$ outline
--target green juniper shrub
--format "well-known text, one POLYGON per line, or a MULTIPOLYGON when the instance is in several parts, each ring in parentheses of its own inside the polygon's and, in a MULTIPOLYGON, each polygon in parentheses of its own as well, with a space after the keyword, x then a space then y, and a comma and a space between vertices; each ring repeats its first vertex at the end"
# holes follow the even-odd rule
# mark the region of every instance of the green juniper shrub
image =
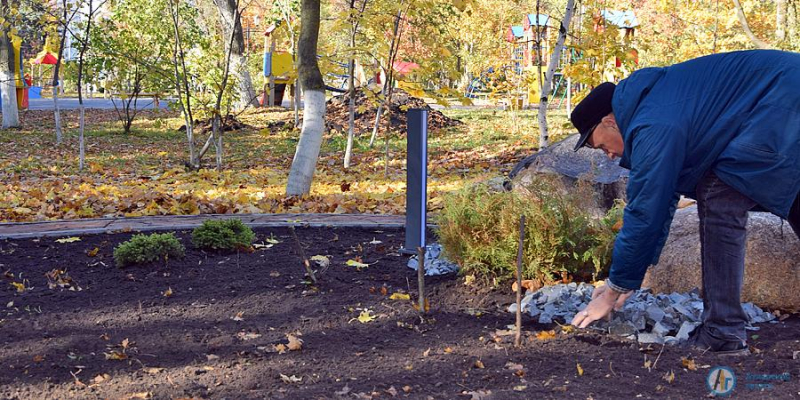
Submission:
POLYGON ((114 250, 113 256, 118 267, 123 267, 138 264, 144 264, 157 261, 183 257, 184 253, 184 247, 172 233, 168 233, 160 234, 157 233, 149 235, 139 234, 134 236, 129 240, 117 246, 114 250))
POLYGON ((526 215, 523 268, 523 279, 536 279, 548 285, 568 275, 588 282, 606 273, 616 235, 614 227, 621 216, 621 205, 617 205, 605 216, 596 217, 586 205, 588 201, 596 201, 590 185, 580 183, 569 191, 562 179, 542 177, 520 191, 497 192, 484 185, 475 185, 447 195, 443 200, 444 206, 438 217, 437 235, 447 256, 461 266, 461 273, 496 282, 511 278, 515 275, 520 215, 526 215))
POLYGON ((192 235, 192 241, 195 247, 214 250, 243 250, 249 248, 255 239, 255 234, 250 227, 247 226, 238 219, 228 219, 224 220, 205 220, 202 225, 193 230, 192 235))

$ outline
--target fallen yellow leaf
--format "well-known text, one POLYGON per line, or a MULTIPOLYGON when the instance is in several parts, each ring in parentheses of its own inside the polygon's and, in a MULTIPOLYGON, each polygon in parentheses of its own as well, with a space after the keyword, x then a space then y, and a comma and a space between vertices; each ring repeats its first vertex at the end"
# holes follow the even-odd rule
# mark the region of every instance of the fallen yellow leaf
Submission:
POLYGON ((330 261, 328 257, 321 255, 315 255, 310 258, 310 260, 315 262, 320 268, 326 268, 330 265, 330 261))
POLYGON ((22 283, 14 282, 9 283, 19 292, 21 293, 25 291, 26 289, 24 284, 22 283))
POLYGON ((173 291, 170 286, 167 290, 163 292, 163 296, 166 297, 171 297, 173 295, 173 291))
POLYGON ((87 252, 87 255, 90 257, 95 257, 99 252, 99 248, 95 248, 87 252))
POLYGON ((78 237, 67 237, 69 238, 65 238, 57 239, 56 242, 59 243, 70 243, 74 242, 79 241, 82 239, 78 237))
POLYGON ((288 349, 292 351, 301 350, 303 344, 303 340, 294 335, 290 334, 287 334, 288 342, 288 349))
POLYGON ((402 293, 396 292, 397 293, 393 293, 389 298, 392 300, 410 300, 410 295, 406 293, 402 293))
POLYGON ((662 378, 669 383, 673 383, 673 382, 675 379, 675 375, 673 371, 671 369, 669 372, 664 374, 662 378))
POLYGON ((357 319, 359 322, 363 323, 367 323, 372 321, 376 319, 376 317, 375 316, 371 314, 371 311, 367 309, 362 311, 357 319))
POLYGON ((104 353, 106 361, 107 360, 124 360, 128 358, 129 357, 125 354, 117 351, 113 351, 110 353, 104 353))
POLYGON ((369 267, 369 264, 367 264, 350 259, 346 263, 347 266, 351 266, 356 267, 357 270, 361 270, 361 269, 369 267))
POLYGON ((536 338, 543 341, 553 339, 556 337, 554 329, 549 331, 541 331, 536 334, 536 338))
POLYGON ((694 360, 689 358, 683 357, 682 356, 681 362, 683 367, 688 369, 692 371, 696 371, 697 367, 694 360))
POLYGON ((584 373, 584 371, 579 362, 578 364, 577 362, 576 367, 578 374, 578 376, 582 376, 584 373))

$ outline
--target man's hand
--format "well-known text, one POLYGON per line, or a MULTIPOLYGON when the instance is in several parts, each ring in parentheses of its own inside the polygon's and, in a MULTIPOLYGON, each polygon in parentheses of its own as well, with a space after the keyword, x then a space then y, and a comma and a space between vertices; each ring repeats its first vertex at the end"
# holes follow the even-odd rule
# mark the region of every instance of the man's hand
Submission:
POLYGON ((602 318, 609 314, 612 309, 619 310, 623 307, 625 302, 633 293, 633 291, 622 294, 615 292, 605 285, 594 289, 592 296, 592 300, 585 309, 576 315, 570 323, 583 329, 593 322, 602 318))

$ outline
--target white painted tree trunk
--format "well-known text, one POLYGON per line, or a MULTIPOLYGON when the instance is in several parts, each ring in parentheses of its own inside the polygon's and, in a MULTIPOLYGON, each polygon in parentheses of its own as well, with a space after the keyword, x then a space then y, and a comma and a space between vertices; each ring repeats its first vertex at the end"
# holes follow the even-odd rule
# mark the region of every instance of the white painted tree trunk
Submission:
POLYGON ((786 15, 787 5, 786 0, 776 0, 775 4, 776 24, 776 33, 775 33, 777 41, 782 41, 786 39, 786 15))
POLYGON ((745 15, 744 10, 739 0, 733 0, 736 9, 737 17, 746 35, 751 41, 755 46, 761 49, 768 49, 772 47, 765 42, 761 40, 755 36, 750 28, 745 15))
POLYGON ((301 89, 298 81, 294 85, 294 125, 296 128, 299 124, 299 113, 301 98, 301 89))
POLYGON ((348 168, 350 167, 354 137, 354 125, 355 103, 354 71, 355 60, 351 59, 349 63, 349 76, 348 80, 349 98, 349 106, 348 129, 347 143, 344 160, 344 168, 348 168))
POLYGON ((549 142, 547 122, 546 118, 548 102, 552 86, 552 81, 561 56, 561 52, 567 35, 574 9, 575 0, 568 0, 564 17, 559 28, 559 33, 555 47, 550 59, 542 88, 538 112, 538 119, 540 131, 540 138, 539 149, 547 147, 549 142))
POLYGON ((231 56, 231 76, 238 86, 239 99, 236 104, 237 109, 242 109, 248 106, 258 106, 258 100, 247 65, 246 57, 233 53, 231 56))
POLYGON ((2 126, 3 129, 14 128, 20 126, 17 104, 15 80, 14 74, 8 70, 0 71, 0 80, 3 80, 0 84, 0 91, 2 91, 2 115, 3 119, 2 126))
POLYGON ((81 101, 79 107, 80 112, 79 123, 79 170, 83 170, 85 166, 85 141, 84 137, 85 119, 85 109, 84 105, 81 101))
MULTIPOLYGON (((13 47, 9 37, 6 32, 7 27, 0 27, 0 92, 2 92, 2 115, 3 119, 2 124, 3 129, 18 127, 20 126, 19 115, 17 107, 16 84, 14 70, 20 68, 17 64, 19 60, 15 59, 13 47)), ((2 1, 2 16, 5 17, 8 11, 9 5, 6 1, 2 1)), ((8 21, 4 23, 8 27, 8 21)))
POLYGON ((238 0, 214 0, 219 12, 225 38, 231 37, 230 41, 225 40, 225 51, 230 53, 231 66, 230 67, 230 73, 236 84, 236 91, 238 95, 238 99, 235 105, 237 108, 242 109, 250 105, 254 106, 258 106, 258 101, 251 77, 246 64, 244 37, 238 0))
POLYGON ((222 171, 223 144, 222 137, 222 133, 220 127, 220 120, 219 115, 215 115, 212 121, 212 135, 215 148, 216 151, 215 154, 216 167, 218 171, 222 171))
POLYGON ((305 103, 302 127, 301 133, 287 183, 286 194, 290 196, 307 194, 309 192, 323 138, 325 110, 325 92, 320 90, 305 90, 305 103))
POLYGON ((60 108, 58 102, 58 97, 59 87, 54 85, 53 90, 54 112, 55 129, 56 137, 56 144, 60 144, 63 143, 63 133, 61 123, 60 112, 60 108))

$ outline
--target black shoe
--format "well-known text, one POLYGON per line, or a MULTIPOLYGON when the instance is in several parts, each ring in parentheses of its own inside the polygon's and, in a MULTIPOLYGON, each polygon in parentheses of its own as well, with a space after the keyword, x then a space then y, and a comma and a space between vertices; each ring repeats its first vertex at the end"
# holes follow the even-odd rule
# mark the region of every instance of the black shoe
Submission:
POLYGON ((734 357, 751 355, 749 348, 745 342, 736 340, 723 340, 711 336, 704 330, 701 324, 691 334, 685 346, 705 353, 709 352, 716 355, 723 356, 732 356, 734 357))

